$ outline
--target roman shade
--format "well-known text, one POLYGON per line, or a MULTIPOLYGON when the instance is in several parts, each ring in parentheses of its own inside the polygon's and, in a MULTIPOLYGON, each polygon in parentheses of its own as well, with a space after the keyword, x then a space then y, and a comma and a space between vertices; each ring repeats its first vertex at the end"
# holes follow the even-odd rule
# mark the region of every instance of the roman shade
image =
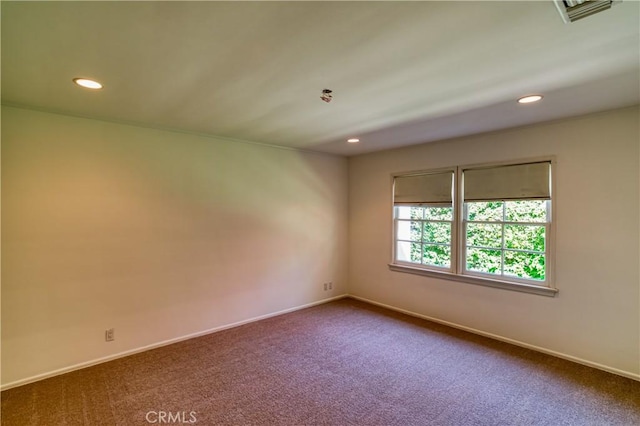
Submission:
POLYGON ((550 199, 551 193, 550 182, 551 162, 542 162, 482 168, 472 168, 463 170, 464 201, 518 200, 523 199, 550 199))
POLYGON ((452 205, 453 171, 447 171, 436 173, 409 175, 395 177, 394 182, 394 204, 400 204, 405 205, 409 204, 418 205, 424 204, 437 205, 452 205))

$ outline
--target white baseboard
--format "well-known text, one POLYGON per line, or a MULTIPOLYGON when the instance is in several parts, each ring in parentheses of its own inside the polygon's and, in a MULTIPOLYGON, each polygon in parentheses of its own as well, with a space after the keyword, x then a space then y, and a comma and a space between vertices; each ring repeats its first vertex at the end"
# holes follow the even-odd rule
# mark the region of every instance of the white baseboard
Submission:
POLYGON ((1 385, 0 391, 6 390, 67 373, 114 360, 120 358, 187 340, 198 337, 214 333, 246 324, 281 315, 344 298, 349 296, 345 294, 337 296, 287 309, 251 318, 237 322, 216 327, 202 331, 159 342, 107 356, 44 373, 1 385))
POLYGON ((493 339, 501 341, 536 351, 581 364, 618 375, 638 381, 640 381, 640 374, 633 373, 594 362, 552 350, 505 337, 458 324, 428 316, 374 301, 355 295, 349 294, 348 297, 391 310, 412 316, 448 326, 493 339))
POLYGON ((618 375, 640 381, 640 375, 586 360, 573 356, 530 344, 472 328, 403 309, 350 294, 341 295, 260 316, 186 335, 111 355, 66 367, 5 384, 0 386, 0 391, 6 390, 45 379, 110 361, 120 358, 190 339, 199 337, 246 324, 281 315, 348 297, 391 310, 466 331, 472 333, 561 358, 618 375))

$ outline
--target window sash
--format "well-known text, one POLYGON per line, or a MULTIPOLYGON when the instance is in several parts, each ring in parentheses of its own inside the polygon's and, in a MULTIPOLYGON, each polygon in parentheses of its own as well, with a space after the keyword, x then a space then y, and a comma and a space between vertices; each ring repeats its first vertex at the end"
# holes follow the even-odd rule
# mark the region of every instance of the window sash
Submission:
POLYGON ((508 248, 505 242, 505 233, 504 229, 506 225, 513 224, 519 225, 524 223, 518 222, 490 222, 490 224, 501 226, 501 247, 493 247, 473 246, 467 245, 467 230, 468 224, 474 224, 479 222, 463 220, 460 245, 460 267, 461 275, 477 276, 538 285, 546 285, 549 281, 549 274, 548 261, 550 254, 550 246, 549 242, 550 222, 532 224, 532 226, 545 227, 545 244, 544 251, 508 248), (505 273, 505 252, 517 252, 543 255, 545 259, 545 276, 544 280, 522 277, 505 273), (500 251, 500 273, 494 273, 479 271, 467 268, 467 263, 468 249, 475 249, 496 251, 500 251))
POLYGON ((507 221, 507 202, 512 200, 494 200, 492 201, 503 201, 501 216, 501 220, 468 220, 468 201, 464 201, 462 205, 462 211, 460 241, 460 257, 459 270, 461 275, 466 275, 484 277, 538 285, 548 285, 549 279, 549 274, 548 261, 550 254, 550 246, 549 242, 550 230, 550 209, 551 201, 547 200, 545 204, 546 215, 544 222, 507 221), (544 255, 545 261, 545 276, 544 280, 540 280, 533 278, 527 278, 519 277, 515 275, 505 274, 505 252, 520 252, 544 255), (544 247, 544 251, 508 248, 505 241, 505 226, 527 226, 544 227, 545 231, 544 247), (489 225, 500 226, 501 230, 501 247, 496 247, 470 246, 467 242, 468 224, 485 224, 489 225), (467 269, 467 263, 468 249, 475 249, 500 251, 500 274, 467 269))
MULTIPOLYGON (((452 220, 436 219, 398 218, 399 214, 398 207, 407 206, 403 204, 399 206, 394 206, 394 263, 404 265, 426 269, 430 269, 438 271, 453 272, 455 265, 455 260, 454 255, 455 251, 454 242, 455 222, 453 219, 456 215, 452 215, 452 220), (443 243, 425 240, 423 235, 425 226, 428 223, 443 224, 441 223, 449 224, 450 231, 449 242, 443 243), (424 252, 425 246, 437 246, 449 248, 449 266, 443 266, 434 264, 424 263, 424 252), (419 244, 421 249, 420 262, 415 262, 400 260, 398 250, 398 243, 419 244), (415 240, 399 238, 399 227, 401 223, 412 223, 420 223, 420 238, 415 240)), ((453 208, 452 203, 447 206, 453 208)), ((418 207, 409 205, 409 207, 418 207)))
POLYGON ((398 265, 405 265, 413 267, 417 267, 421 269, 429 270, 433 270, 443 272, 452 272, 453 266, 452 250, 452 246, 447 244, 443 244, 420 242, 414 241, 396 240, 394 245, 395 245, 397 251, 397 243, 404 243, 417 244, 421 246, 421 253, 420 262, 414 262, 401 260, 396 258, 394 263, 398 265), (424 259, 424 246, 433 246, 448 247, 450 257, 449 262, 449 266, 444 266, 433 264, 423 263, 424 259))

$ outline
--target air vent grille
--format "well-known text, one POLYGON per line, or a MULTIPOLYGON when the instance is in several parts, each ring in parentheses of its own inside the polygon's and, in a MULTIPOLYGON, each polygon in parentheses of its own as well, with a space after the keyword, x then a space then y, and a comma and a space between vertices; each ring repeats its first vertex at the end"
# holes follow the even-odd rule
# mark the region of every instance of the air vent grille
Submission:
POLYGON ((578 20, 608 9, 614 4, 620 1, 612 0, 554 0, 555 3, 565 23, 574 22, 578 20))

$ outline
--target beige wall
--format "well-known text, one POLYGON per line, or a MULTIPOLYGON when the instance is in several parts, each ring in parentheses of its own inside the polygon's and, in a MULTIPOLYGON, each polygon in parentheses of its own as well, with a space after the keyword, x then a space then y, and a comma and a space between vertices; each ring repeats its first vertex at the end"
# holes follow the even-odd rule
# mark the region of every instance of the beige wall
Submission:
POLYGON ((343 294, 351 294, 636 375, 640 374, 640 193, 638 107, 540 125, 354 157, 347 159, 6 107, 2 111, 2 383, 6 385, 71 366, 343 294), (391 255, 390 173, 461 164, 518 159, 543 155, 556 155, 557 286, 561 293, 552 298, 393 272, 386 267, 391 255), (347 289, 347 178, 349 182, 349 285, 347 289), (116 341, 104 343, 104 329, 116 328, 116 341), (321 283, 333 280, 334 291, 324 293, 321 283))
POLYGON ((13 108, 2 107, 2 384, 7 384, 129 350, 313 302, 346 293, 347 209, 347 160, 343 158, 64 116, 13 108), (105 343, 104 330, 114 327, 116 341, 105 343), (322 291, 323 282, 334 281, 334 291, 322 291))
POLYGON ((639 240, 639 111, 636 107, 533 126, 359 156, 349 159, 349 292, 354 295, 551 351, 640 377, 639 240), (392 223, 390 174, 400 172, 463 164, 513 160, 554 154, 557 158, 555 202, 557 231, 556 252, 556 284, 560 294, 554 298, 388 271, 391 256, 392 223))

